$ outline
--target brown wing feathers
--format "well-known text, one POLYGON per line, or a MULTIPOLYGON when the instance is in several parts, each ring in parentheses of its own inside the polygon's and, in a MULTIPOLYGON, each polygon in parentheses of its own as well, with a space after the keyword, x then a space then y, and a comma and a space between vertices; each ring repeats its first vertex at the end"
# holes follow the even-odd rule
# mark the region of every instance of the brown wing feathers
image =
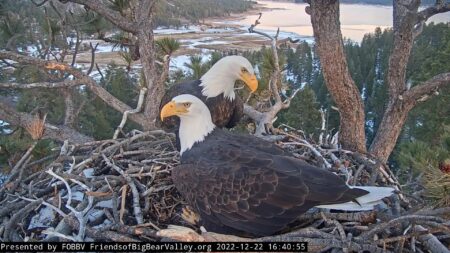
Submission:
POLYGON ((239 234, 243 232, 258 236, 269 235, 279 231, 313 206, 348 201, 368 193, 363 190, 348 188, 339 177, 294 158, 287 156, 276 147, 269 147, 267 142, 254 141, 253 145, 237 145, 235 138, 216 129, 212 136, 200 145, 194 145, 193 149, 183 154, 182 165, 173 170, 174 183, 190 204, 201 213, 203 225, 210 231, 239 234), (271 149, 278 155, 269 154, 271 149), (268 152, 257 151, 261 149, 268 152))

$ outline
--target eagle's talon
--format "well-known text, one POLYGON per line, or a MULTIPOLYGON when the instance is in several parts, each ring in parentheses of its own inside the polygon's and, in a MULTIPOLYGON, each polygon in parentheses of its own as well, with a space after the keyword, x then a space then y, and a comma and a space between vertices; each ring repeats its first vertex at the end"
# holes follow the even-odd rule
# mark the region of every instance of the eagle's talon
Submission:
POLYGON ((182 212, 181 216, 183 219, 184 220, 190 224, 195 225, 199 222, 199 215, 194 212, 190 207, 184 207, 183 209, 182 207, 182 212))

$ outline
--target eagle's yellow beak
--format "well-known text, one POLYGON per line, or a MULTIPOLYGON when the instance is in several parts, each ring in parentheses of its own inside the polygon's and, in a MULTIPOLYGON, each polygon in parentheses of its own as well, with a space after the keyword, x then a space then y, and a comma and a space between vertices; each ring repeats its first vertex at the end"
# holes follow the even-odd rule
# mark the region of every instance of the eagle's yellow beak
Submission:
POLYGON ((163 106, 162 110, 161 108, 160 117, 162 122, 164 119, 165 118, 171 116, 183 114, 188 112, 187 108, 181 104, 177 104, 176 102, 172 101, 163 106))
POLYGON ((258 87, 258 81, 256 77, 256 75, 245 72, 240 74, 241 80, 248 86, 252 93, 256 91, 258 87))

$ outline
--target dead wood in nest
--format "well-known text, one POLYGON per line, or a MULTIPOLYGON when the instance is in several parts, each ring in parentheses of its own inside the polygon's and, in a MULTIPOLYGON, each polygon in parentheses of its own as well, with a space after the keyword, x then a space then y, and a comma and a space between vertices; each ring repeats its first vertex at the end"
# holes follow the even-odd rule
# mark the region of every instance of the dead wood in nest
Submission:
MULTIPOLYGON (((179 163, 179 154, 174 148, 174 135, 161 131, 141 132, 135 131, 125 138, 90 142, 74 145, 65 141, 57 155, 52 153, 51 158, 32 161, 28 157, 17 165, 14 184, 3 184, 0 190, 0 235, 4 241, 84 241, 88 240, 103 241, 157 241, 171 239, 182 241, 307 241, 311 252, 333 252, 338 249, 344 252, 368 251, 373 252, 412 252, 416 250, 428 251, 445 248, 450 237, 449 207, 438 209, 419 209, 426 204, 420 199, 397 195, 385 200, 385 205, 378 210, 362 212, 332 212, 322 209, 312 209, 281 234, 262 238, 242 238, 231 235, 216 234, 188 223, 182 219, 182 208, 186 207, 184 201, 176 190, 170 178, 171 169, 179 163), (38 172, 31 172, 29 164, 42 167, 38 172)), ((287 132, 277 129, 279 145, 312 164, 332 171, 343 177, 350 185, 396 185, 401 193, 401 188, 394 174, 384 165, 367 156, 336 148, 317 145, 294 131, 287 132)))

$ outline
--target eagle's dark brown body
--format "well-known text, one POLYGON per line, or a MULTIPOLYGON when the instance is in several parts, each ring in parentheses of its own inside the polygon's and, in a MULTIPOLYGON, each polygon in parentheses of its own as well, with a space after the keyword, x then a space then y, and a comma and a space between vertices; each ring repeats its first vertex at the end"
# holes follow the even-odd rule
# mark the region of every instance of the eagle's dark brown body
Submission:
POLYGON ((330 172, 310 165, 303 161, 295 158, 289 153, 272 143, 265 141, 253 136, 234 134, 225 130, 215 129, 201 142, 197 143, 189 150, 184 152, 181 157, 181 164, 172 171, 172 177, 176 187, 188 202, 200 215, 202 224, 209 231, 222 233, 245 234, 255 236, 264 236, 273 234, 280 231, 302 214, 312 207, 322 204, 331 204, 352 201, 368 192, 361 189, 350 189, 341 178, 330 172))
MULTIPOLYGON (((169 89, 161 100, 160 109, 174 97, 183 94, 190 94, 195 96, 202 100, 207 106, 211 113, 213 123, 220 128, 226 127, 227 128, 231 128, 235 126, 243 115, 243 100, 236 94, 235 98, 232 101, 224 97, 223 94, 215 97, 207 98, 202 94, 201 80, 195 80, 176 84, 169 89)), ((164 120, 164 122, 159 122, 165 130, 176 132, 178 140, 179 117, 173 116, 164 120)), ((177 146, 179 150, 178 141, 177 139, 177 146)))

